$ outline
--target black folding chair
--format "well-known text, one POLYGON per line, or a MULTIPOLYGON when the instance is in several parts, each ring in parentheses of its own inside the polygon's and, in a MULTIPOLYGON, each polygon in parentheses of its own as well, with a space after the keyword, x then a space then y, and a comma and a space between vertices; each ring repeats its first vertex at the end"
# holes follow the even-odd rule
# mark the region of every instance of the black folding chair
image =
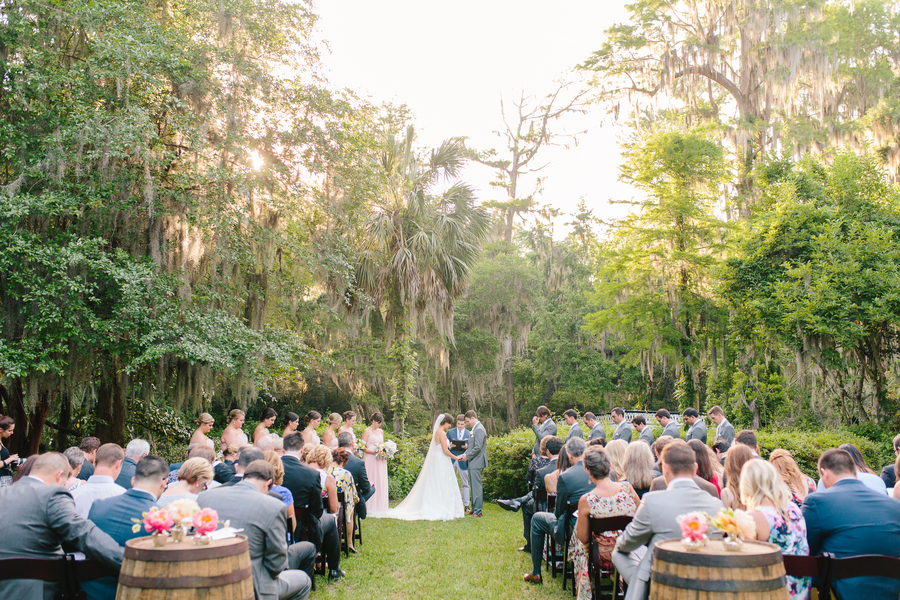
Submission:
POLYGON ((787 575, 794 577, 808 577, 813 578, 814 584, 818 590, 820 600, 830 600, 829 568, 832 555, 827 553, 819 556, 803 556, 783 555, 783 563, 787 575))
POLYGON ((84 596, 80 589, 78 582, 87 581, 109 576, 118 578, 118 571, 96 561, 89 560, 77 561, 73 555, 62 555, 54 558, 13 558, 0 560, 0 581, 20 580, 29 579, 58 584, 58 597, 62 600, 81 600, 84 596))
POLYGON ((601 599, 604 594, 601 583, 604 574, 611 581, 612 585, 610 596, 613 600, 619 599, 619 575, 612 563, 605 563, 600 560, 599 546, 595 543, 595 537, 611 531, 618 532, 623 531, 632 520, 632 516, 621 516, 602 518, 595 518, 588 514, 589 544, 590 552, 588 558, 588 570, 593 592, 592 597, 597 600, 601 599))
POLYGON ((568 576, 571 575, 573 584, 572 586, 573 596, 577 596, 577 591, 575 583, 574 565, 570 565, 568 557, 569 551, 569 544, 572 532, 571 518, 576 515, 578 508, 578 500, 567 503, 566 509, 563 517, 565 520, 563 524, 565 535, 565 541, 563 549, 562 589, 565 590, 568 576))
POLYGON ((338 512, 338 523, 337 523, 339 539, 341 540, 341 547, 346 557, 349 557, 349 546, 350 542, 348 529, 346 525, 346 520, 345 503, 346 497, 344 491, 338 491, 337 495, 339 507, 338 512))
POLYGON ((360 506, 361 502, 357 502, 355 506, 354 513, 354 528, 353 535, 354 543, 358 542, 361 546, 362 543, 361 526, 362 519, 360 516, 360 506))

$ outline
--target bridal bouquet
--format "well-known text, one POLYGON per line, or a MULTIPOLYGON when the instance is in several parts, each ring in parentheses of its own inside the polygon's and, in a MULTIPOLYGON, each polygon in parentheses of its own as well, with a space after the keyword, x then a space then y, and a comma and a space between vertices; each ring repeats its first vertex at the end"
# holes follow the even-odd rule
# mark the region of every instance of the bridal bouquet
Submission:
POLYGON ((391 440, 386 441, 376 445, 376 458, 383 460, 388 460, 393 458, 397 451, 397 446, 395 442, 391 440))

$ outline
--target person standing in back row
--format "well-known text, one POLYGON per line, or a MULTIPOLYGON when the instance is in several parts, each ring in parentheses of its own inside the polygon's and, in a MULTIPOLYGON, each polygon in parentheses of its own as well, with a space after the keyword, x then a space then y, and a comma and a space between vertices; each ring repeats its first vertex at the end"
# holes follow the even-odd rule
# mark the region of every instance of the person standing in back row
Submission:
POLYGON ((655 415, 658 422, 664 428, 659 437, 668 436, 674 439, 681 439, 680 432, 678 426, 672 418, 670 412, 665 409, 659 409, 655 415))
POLYGON ((557 426, 550 417, 551 413, 547 407, 542 405, 536 410, 536 414, 532 419, 532 428, 536 436, 536 440, 532 450, 532 459, 540 455, 540 443, 544 436, 557 436, 557 426))
POLYGON ((733 444, 735 439, 735 430, 733 426, 725 417, 723 409, 718 406, 714 406, 708 410, 708 416, 716 425, 715 440, 723 439, 727 442, 729 446, 733 444))
POLYGON ((698 440, 705 444, 707 443, 707 429, 705 424, 696 409, 692 408, 688 408, 683 413, 683 418, 688 423, 689 428, 685 436, 685 441, 698 440))
POLYGON ((616 428, 613 434, 613 440, 622 440, 630 444, 632 437, 632 425, 626 421, 624 409, 617 407, 612 409, 611 414, 612 421, 616 424, 616 428))

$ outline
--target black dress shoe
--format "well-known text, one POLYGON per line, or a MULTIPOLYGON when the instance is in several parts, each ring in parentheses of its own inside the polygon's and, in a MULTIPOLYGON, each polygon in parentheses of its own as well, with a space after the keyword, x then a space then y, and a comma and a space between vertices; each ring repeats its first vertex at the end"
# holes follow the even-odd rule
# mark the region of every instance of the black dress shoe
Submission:
POLYGON ((517 501, 512 499, 508 500, 504 500, 500 499, 502 500, 497 500, 497 504, 503 508, 508 511, 516 512, 520 507, 520 503, 517 501))
POLYGON ((345 573, 341 570, 335 569, 330 569, 328 577, 329 581, 337 581, 344 577, 345 573))
POLYGON ((531 550, 529 546, 528 547, 527 545, 517 549, 517 550, 525 553, 530 554, 531 550))

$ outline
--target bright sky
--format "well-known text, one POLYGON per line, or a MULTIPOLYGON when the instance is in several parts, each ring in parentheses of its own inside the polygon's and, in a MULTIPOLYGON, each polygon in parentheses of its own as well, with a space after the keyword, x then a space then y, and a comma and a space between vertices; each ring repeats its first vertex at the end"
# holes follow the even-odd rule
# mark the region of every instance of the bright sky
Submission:
MULTIPOLYGON (((504 128, 500 111, 501 96, 509 105, 522 93, 541 97, 555 88, 554 80, 575 78, 572 68, 601 46, 603 30, 627 17, 624 6, 598 0, 560 0, 554 3, 534 0, 458 0, 451 4, 413 0, 319 0, 319 33, 332 50, 323 57, 328 78, 335 86, 348 88, 374 102, 404 103, 412 110, 420 144, 433 148, 448 137, 467 136, 471 148, 501 148, 502 141, 491 132, 504 128)), ((569 131, 590 130, 578 138, 578 146, 541 149, 537 164, 549 163, 540 175, 545 178, 543 194, 536 200, 573 213, 580 198, 584 198, 596 215, 606 219, 624 213, 623 206, 609 207, 608 199, 631 199, 634 190, 616 181, 620 158, 616 140, 619 133, 608 124, 601 128, 602 110, 598 105, 589 115, 569 117, 562 125, 569 131)), ((464 179, 476 188, 480 200, 501 199, 503 192, 489 187, 492 171, 476 164, 467 170, 464 179)), ((520 186, 520 195, 532 191, 533 179, 520 186)), ((565 216, 557 221, 556 236, 564 233, 565 216)))

